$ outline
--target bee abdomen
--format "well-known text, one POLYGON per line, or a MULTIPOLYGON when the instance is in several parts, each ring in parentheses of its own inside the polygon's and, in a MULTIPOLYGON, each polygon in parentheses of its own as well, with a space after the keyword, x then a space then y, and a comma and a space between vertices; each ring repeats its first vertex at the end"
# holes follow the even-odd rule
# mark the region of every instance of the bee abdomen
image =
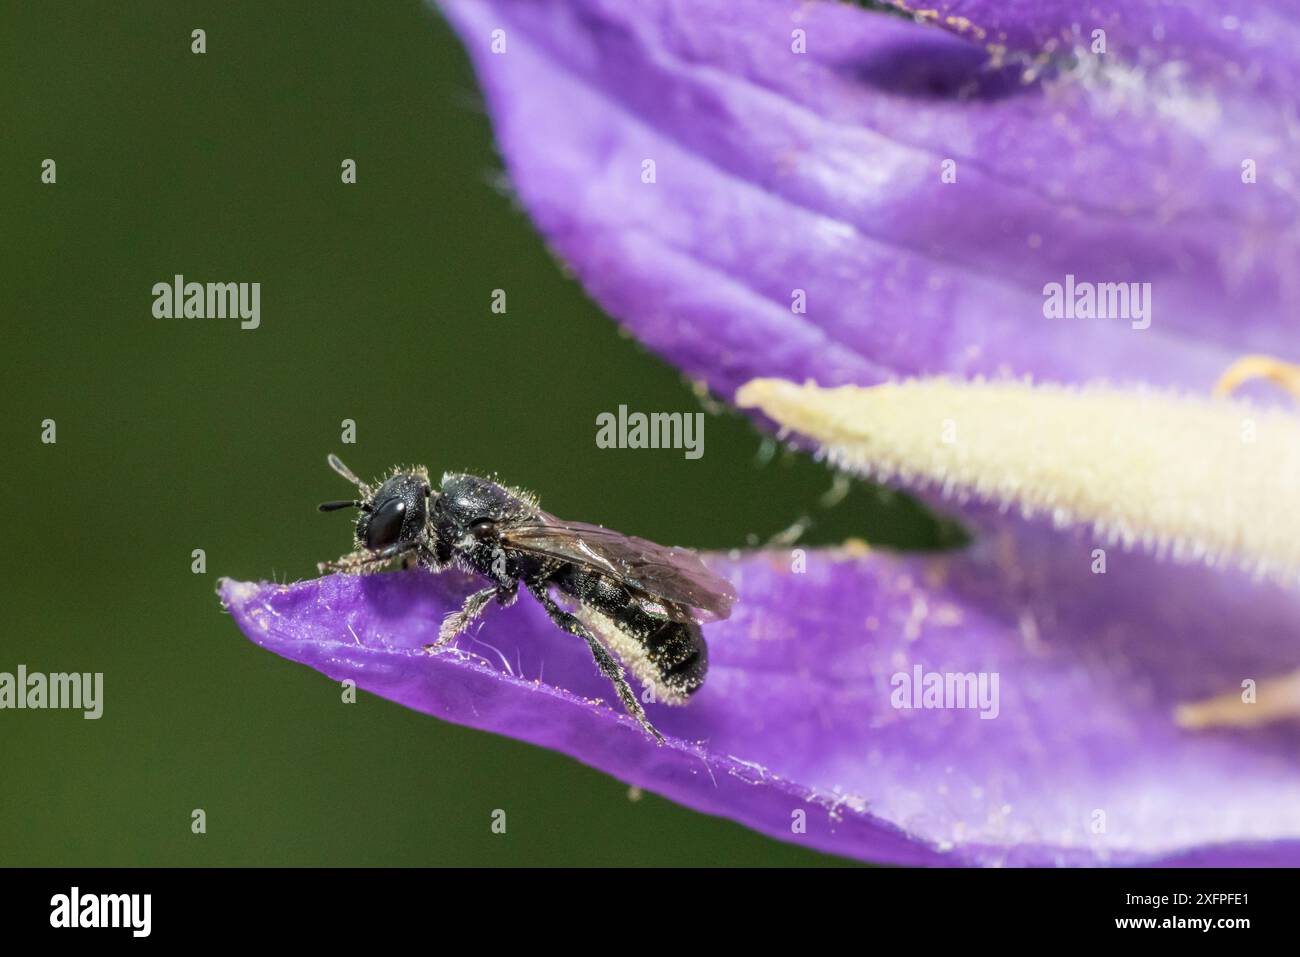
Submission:
POLYGON ((647 656, 659 675, 660 682, 677 697, 689 697, 703 684, 707 671, 708 661, 707 648, 698 624, 656 621, 652 619, 657 628, 645 641, 647 656))
POLYGON ((595 631, 600 639, 642 683, 652 687, 659 701, 670 704, 682 703, 702 686, 707 673, 708 661, 707 648, 699 624, 668 619, 645 610, 640 600, 620 584, 600 575, 574 570, 557 581, 561 589, 581 602, 587 613, 581 616, 595 631))

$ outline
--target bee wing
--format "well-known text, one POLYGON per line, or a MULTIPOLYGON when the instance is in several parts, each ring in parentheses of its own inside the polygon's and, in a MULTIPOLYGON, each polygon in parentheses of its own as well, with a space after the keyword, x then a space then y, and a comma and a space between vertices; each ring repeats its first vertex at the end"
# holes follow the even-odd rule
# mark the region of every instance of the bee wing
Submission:
POLYGON ((712 620, 727 618, 737 595, 730 583, 710 571, 694 551, 678 547, 669 547, 599 526, 562 520, 542 511, 517 524, 511 524, 501 530, 502 545, 528 553, 573 563, 618 580, 647 596, 694 610, 693 618, 712 620))

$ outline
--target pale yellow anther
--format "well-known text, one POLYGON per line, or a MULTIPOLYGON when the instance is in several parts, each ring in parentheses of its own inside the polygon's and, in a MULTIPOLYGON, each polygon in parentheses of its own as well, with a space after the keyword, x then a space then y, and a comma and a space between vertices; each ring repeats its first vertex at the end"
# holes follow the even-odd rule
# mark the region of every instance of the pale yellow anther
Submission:
POLYGON ((1249 728, 1286 720, 1300 720, 1300 670, 1282 677, 1258 681, 1258 685, 1248 680, 1242 683, 1247 686, 1244 690, 1234 689, 1214 697, 1181 705, 1175 710, 1174 719, 1176 724, 1188 730, 1206 730, 1216 728, 1249 728))
POLYGON ((1295 585, 1300 583, 1300 416, 1288 410, 1261 408, 1239 401, 1103 386, 1068 387, 1017 381, 964 381, 931 377, 871 387, 824 388, 771 379, 750 381, 736 395, 739 406, 758 408, 786 428, 815 440, 829 459, 846 470, 913 487, 938 489, 948 496, 1016 507, 1025 515, 1042 516, 1056 525, 1089 527, 1098 541, 1145 548, 1174 560, 1233 565, 1295 585))
POLYGON ((1276 384, 1296 398, 1300 400, 1300 365, 1264 355, 1247 355, 1235 360, 1222 374, 1212 390, 1215 396, 1229 396, 1246 382, 1258 379, 1265 379, 1276 384))

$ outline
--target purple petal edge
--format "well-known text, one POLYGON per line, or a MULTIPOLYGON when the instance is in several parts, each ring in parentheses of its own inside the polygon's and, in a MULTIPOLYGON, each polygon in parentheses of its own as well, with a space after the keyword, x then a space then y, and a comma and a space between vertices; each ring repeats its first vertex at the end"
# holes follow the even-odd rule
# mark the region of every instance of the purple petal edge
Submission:
POLYGON ((334 576, 285 586, 222 581, 221 598, 247 636, 268 650, 426 714, 545 746, 697 810, 727 817, 778 839, 857 859, 909 865, 1280 865, 1300 862, 1300 774, 1296 726, 1191 733, 1173 726, 1172 707, 1235 687, 1243 676, 1267 677, 1287 668, 1295 649, 1277 638, 1279 622, 1295 619, 1291 597, 1240 586, 1204 569, 1150 569, 1144 556, 1113 557, 1110 576, 1089 574, 1086 542, 1069 555, 1073 586, 1064 592, 1027 590, 1037 569, 1007 575, 1009 541, 990 540, 965 557, 909 560, 844 551, 806 553, 807 572, 793 573, 789 552, 709 558, 742 595, 733 618, 706 626, 712 668, 706 685, 685 708, 647 707, 669 744, 658 748, 620 711, 582 644, 556 630, 526 597, 510 609, 490 608, 478 630, 435 656, 421 650, 472 584, 457 573, 410 572, 357 578, 334 576), (984 721, 972 710, 898 710, 890 705, 891 675, 917 665, 938 672, 998 672, 1001 676, 999 717, 984 721), (1144 590, 1154 573, 1188 576, 1202 598, 1198 606, 1165 601, 1144 590), (1240 637, 1225 651, 1220 630, 1227 622, 1240 637), (1106 832, 1093 834, 1097 810, 1105 812, 1106 832), (807 833, 791 830, 802 810, 807 833))

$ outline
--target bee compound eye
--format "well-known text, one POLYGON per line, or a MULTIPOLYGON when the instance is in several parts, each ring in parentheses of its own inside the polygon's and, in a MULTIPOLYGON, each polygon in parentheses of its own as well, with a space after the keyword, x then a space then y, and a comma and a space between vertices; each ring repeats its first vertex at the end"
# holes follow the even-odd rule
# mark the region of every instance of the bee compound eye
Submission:
POLYGON ((375 510, 371 515, 365 534, 365 546, 372 550, 379 550, 395 544, 399 538, 406 511, 405 503, 399 499, 390 499, 375 510))

